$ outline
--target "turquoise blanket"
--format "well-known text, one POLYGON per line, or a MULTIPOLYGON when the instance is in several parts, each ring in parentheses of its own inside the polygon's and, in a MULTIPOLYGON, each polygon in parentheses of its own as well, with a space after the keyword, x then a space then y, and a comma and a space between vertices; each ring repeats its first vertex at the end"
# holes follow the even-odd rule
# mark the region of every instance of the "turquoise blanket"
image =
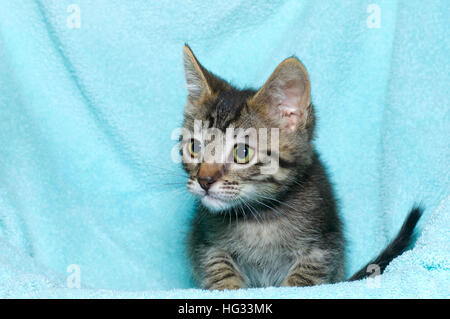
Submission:
POLYGON ((0 297, 130 297, 195 298, 206 297, 303 298, 450 297, 450 36, 450 2, 446 1, 294 1, 220 1, 0 0, 0 297), (303 61, 310 73, 313 99, 318 114, 317 147, 329 170, 338 196, 348 242, 347 275, 351 274, 377 254, 397 232, 408 211, 414 203, 422 203, 426 210, 418 228, 418 238, 413 248, 394 260, 379 279, 303 288, 274 288, 213 292, 196 289, 189 273, 183 240, 194 211, 194 200, 186 191, 182 168, 171 160, 171 152, 177 141, 171 138, 172 131, 181 124, 186 92, 182 64, 182 47, 187 41, 204 66, 239 86, 260 86, 279 62, 294 54, 303 61))

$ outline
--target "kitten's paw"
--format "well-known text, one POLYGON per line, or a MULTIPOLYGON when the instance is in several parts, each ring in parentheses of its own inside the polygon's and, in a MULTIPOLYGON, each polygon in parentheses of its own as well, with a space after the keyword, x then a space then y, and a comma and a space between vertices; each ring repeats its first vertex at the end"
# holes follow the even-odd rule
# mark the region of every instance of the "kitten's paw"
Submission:
POLYGON ((288 276, 285 280, 282 285, 284 287, 303 287, 316 285, 315 281, 312 279, 298 274, 295 274, 288 276))
POLYGON ((238 289, 243 288, 243 285, 241 280, 237 277, 232 277, 218 281, 210 283, 206 288, 210 290, 234 290, 238 289))

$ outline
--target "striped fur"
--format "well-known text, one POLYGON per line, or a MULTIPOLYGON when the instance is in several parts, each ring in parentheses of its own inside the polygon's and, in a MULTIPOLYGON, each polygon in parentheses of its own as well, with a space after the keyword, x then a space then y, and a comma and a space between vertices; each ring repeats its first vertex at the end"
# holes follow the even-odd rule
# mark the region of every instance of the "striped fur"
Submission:
MULTIPOLYGON (((205 69, 186 45, 184 52, 184 65, 189 94, 185 110, 184 128, 188 131, 193 131, 195 121, 200 119, 206 128, 215 128, 224 133, 230 127, 247 129, 276 128, 280 130, 278 148, 250 145, 255 151, 256 161, 242 167, 235 163, 208 164, 207 155, 198 162, 190 162, 188 150, 192 136, 181 136, 180 145, 184 168, 189 175, 188 190, 198 198, 198 207, 188 238, 188 250, 193 275, 200 287, 207 289, 234 289, 252 287, 285 286, 310 286, 325 283, 334 283, 344 279, 344 248, 345 244, 335 198, 326 172, 312 143, 315 123, 314 109, 311 103, 309 78, 305 68, 297 58, 289 58, 282 62, 260 90, 238 89, 205 69), (279 158, 279 169, 271 174, 261 174, 261 167, 274 158, 279 158)), ((207 147, 213 140, 199 138, 203 148, 207 147)), ((234 145, 226 145, 225 149, 230 150, 234 145)), ((236 143, 224 140, 223 143, 236 143)), ((269 134, 269 142, 273 137, 269 134)))

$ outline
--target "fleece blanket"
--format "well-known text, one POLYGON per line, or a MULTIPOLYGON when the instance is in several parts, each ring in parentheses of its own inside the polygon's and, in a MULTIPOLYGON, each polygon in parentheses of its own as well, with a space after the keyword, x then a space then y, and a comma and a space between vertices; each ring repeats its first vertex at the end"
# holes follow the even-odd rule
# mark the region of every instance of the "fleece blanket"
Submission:
POLYGON ((409 0, 313 1, 228 1, 2 0, 0 14, 0 297, 62 297, 235 298, 315 298, 450 297, 450 243, 450 92, 450 2, 409 0), (182 46, 187 42, 205 66, 238 86, 261 86, 280 61, 294 54, 303 61, 310 73, 313 99, 318 116, 316 145, 330 173, 338 198, 347 240, 347 275, 351 274, 377 254, 398 231, 407 213, 415 202, 427 208, 417 230, 417 240, 412 248, 394 260, 378 279, 301 288, 273 288, 218 292, 203 291, 197 288, 190 277, 184 241, 194 210, 194 202, 184 186, 185 180, 181 166, 170 159, 175 142, 171 132, 181 124, 186 92, 182 64, 182 46))

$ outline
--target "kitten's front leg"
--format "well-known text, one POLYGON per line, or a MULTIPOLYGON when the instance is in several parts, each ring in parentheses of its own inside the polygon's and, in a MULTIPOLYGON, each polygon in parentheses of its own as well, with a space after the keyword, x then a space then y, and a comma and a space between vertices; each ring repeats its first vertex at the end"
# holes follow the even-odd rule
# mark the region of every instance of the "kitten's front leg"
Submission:
POLYGON ((324 283, 326 282, 329 276, 328 271, 328 267, 322 263, 316 262, 311 261, 299 260, 290 270, 282 285, 282 286, 295 287, 312 286, 324 283))
POLYGON ((207 253, 203 262, 203 271, 202 286, 207 289, 214 290, 237 289, 246 287, 243 274, 238 269, 231 256, 226 252, 219 250, 214 250, 207 253))

